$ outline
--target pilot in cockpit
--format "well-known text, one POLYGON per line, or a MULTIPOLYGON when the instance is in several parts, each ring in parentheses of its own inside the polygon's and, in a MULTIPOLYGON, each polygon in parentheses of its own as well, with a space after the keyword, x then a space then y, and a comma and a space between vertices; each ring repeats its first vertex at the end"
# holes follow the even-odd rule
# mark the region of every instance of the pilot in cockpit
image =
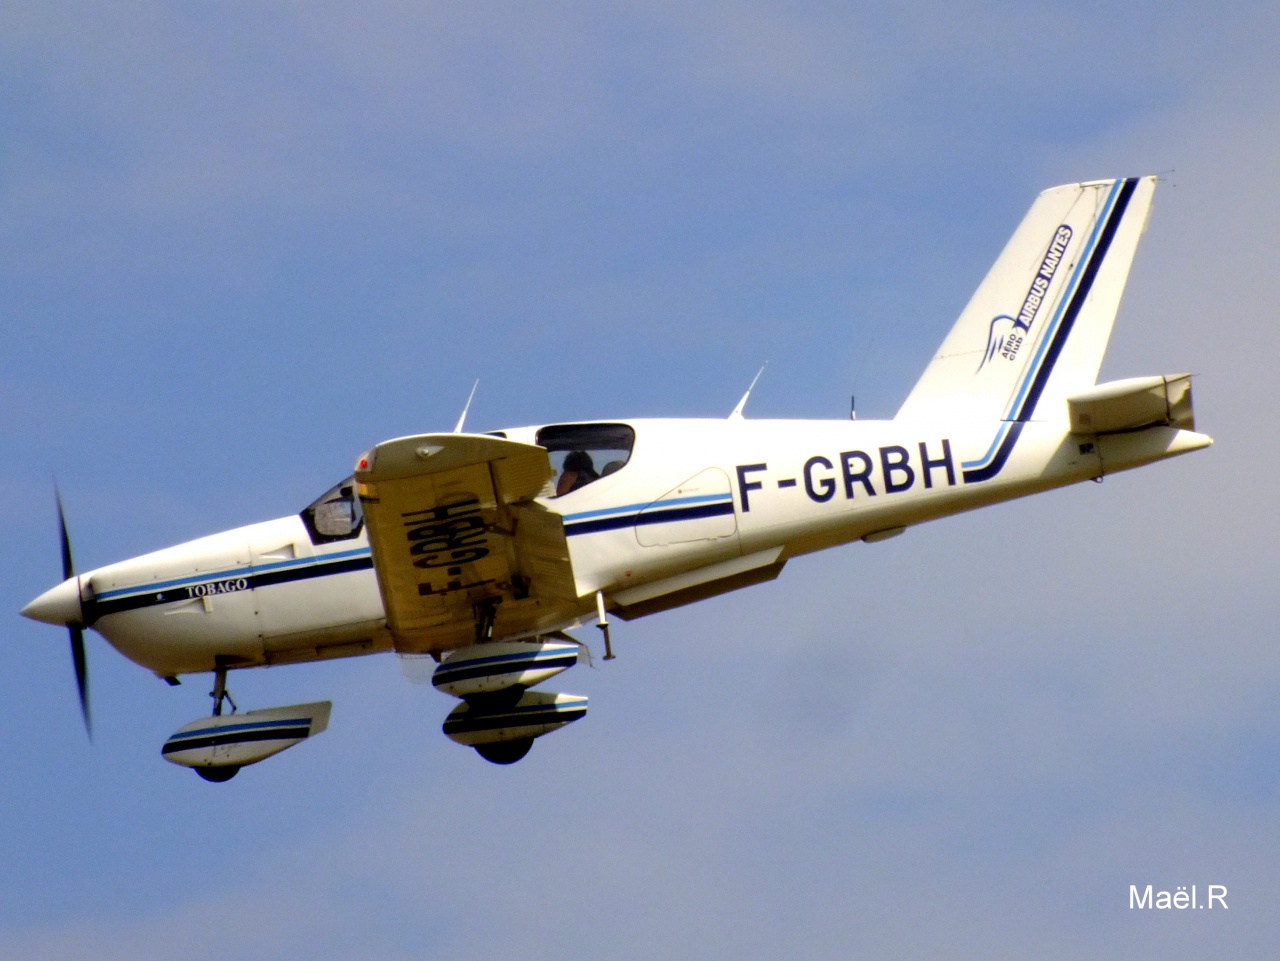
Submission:
POLYGON ((596 472, 591 456, 584 450, 574 450, 567 454, 563 463, 563 470, 556 487, 556 496, 561 496, 588 484, 598 479, 600 475, 596 472))

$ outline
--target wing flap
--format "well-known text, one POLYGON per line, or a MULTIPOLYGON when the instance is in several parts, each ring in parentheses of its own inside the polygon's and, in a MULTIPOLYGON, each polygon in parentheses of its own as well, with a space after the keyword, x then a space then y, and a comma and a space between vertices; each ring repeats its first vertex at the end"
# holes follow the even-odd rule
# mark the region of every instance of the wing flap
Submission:
POLYGON ((535 585, 540 596, 555 600, 574 601, 577 597, 577 588, 570 561, 562 516, 534 503, 516 505, 513 510, 516 519, 515 532, 515 547, 520 572, 530 585, 535 585))

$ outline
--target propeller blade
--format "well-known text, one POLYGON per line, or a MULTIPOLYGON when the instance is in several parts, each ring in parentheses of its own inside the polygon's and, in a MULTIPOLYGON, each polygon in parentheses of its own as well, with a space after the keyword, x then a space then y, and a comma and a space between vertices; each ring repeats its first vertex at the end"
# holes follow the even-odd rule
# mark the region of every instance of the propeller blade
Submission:
POLYGON ((92 730, 89 700, 86 653, 82 627, 73 624, 69 629, 76 680, 82 714, 88 738, 92 741, 92 730))
MULTIPOLYGON (((77 687, 83 719, 89 738, 92 742, 92 731, 88 689, 87 662, 82 623, 68 624, 77 687)), ((62 569, 64 581, 76 576, 64 510, 60 494, 55 483, 55 495, 58 512, 62 569)), ((80 582, 77 577, 77 595, 80 582)))
POLYGON ((63 579, 65 580, 75 575, 75 573, 65 515, 59 491, 55 485, 55 496, 57 504, 59 520, 63 579))

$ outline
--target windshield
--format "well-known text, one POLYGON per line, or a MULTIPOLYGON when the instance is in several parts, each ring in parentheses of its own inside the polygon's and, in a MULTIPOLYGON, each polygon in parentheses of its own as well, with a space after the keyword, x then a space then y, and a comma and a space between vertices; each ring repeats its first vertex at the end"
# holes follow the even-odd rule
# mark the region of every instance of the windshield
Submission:
POLYGON ((354 492, 354 477, 349 477, 333 487, 305 508, 300 515, 310 534, 313 543, 317 544, 352 538, 359 534, 363 521, 360 503, 354 492))

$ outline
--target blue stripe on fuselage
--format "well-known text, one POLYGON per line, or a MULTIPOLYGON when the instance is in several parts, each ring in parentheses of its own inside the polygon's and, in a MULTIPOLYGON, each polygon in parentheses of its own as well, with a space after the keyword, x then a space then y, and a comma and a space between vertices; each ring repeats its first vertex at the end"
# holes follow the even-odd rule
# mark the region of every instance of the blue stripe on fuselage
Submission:
POLYGON ((307 558, 300 558, 266 564, 254 565, 198 574, 163 582, 156 582, 102 592, 96 595, 96 600, 103 601, 136 593, 161 591, 215 581, 253 577, 264 573, 325 564, 344 559, 371 555, 370 549, 366 547, 347 551, 328 553, 307 558))
POLYGON ((566 524, 570 524, 591 519, 631 512, 635 513, 657 507, 665 508, 689 505, 732 501, 732 494, 727 492, 717 494, 693 496, 653 502, 640 503, 564 515, 563 519, 566 524))
POLYGON ((124 611, 189 600, 203 596, 220 596, 290 582, 372 569, 373 565, 370 550, 366 547, 270 564, 214 572, 163 582, 140 585, 111 591, 83 601, 87 627, 105 616, 124 611), (204 586, 220 587, 229 586, 230 590, 197 591, 204 586))
POLYGON ((632 527, 660 524, 734 514, 732 495, 725 495, 723 499, 692 506, 666 509, 665 504, 674 502, 658 502, 663 506, 649 505, 640 513, 602 517, 565 525, 566 537, 632 527))

